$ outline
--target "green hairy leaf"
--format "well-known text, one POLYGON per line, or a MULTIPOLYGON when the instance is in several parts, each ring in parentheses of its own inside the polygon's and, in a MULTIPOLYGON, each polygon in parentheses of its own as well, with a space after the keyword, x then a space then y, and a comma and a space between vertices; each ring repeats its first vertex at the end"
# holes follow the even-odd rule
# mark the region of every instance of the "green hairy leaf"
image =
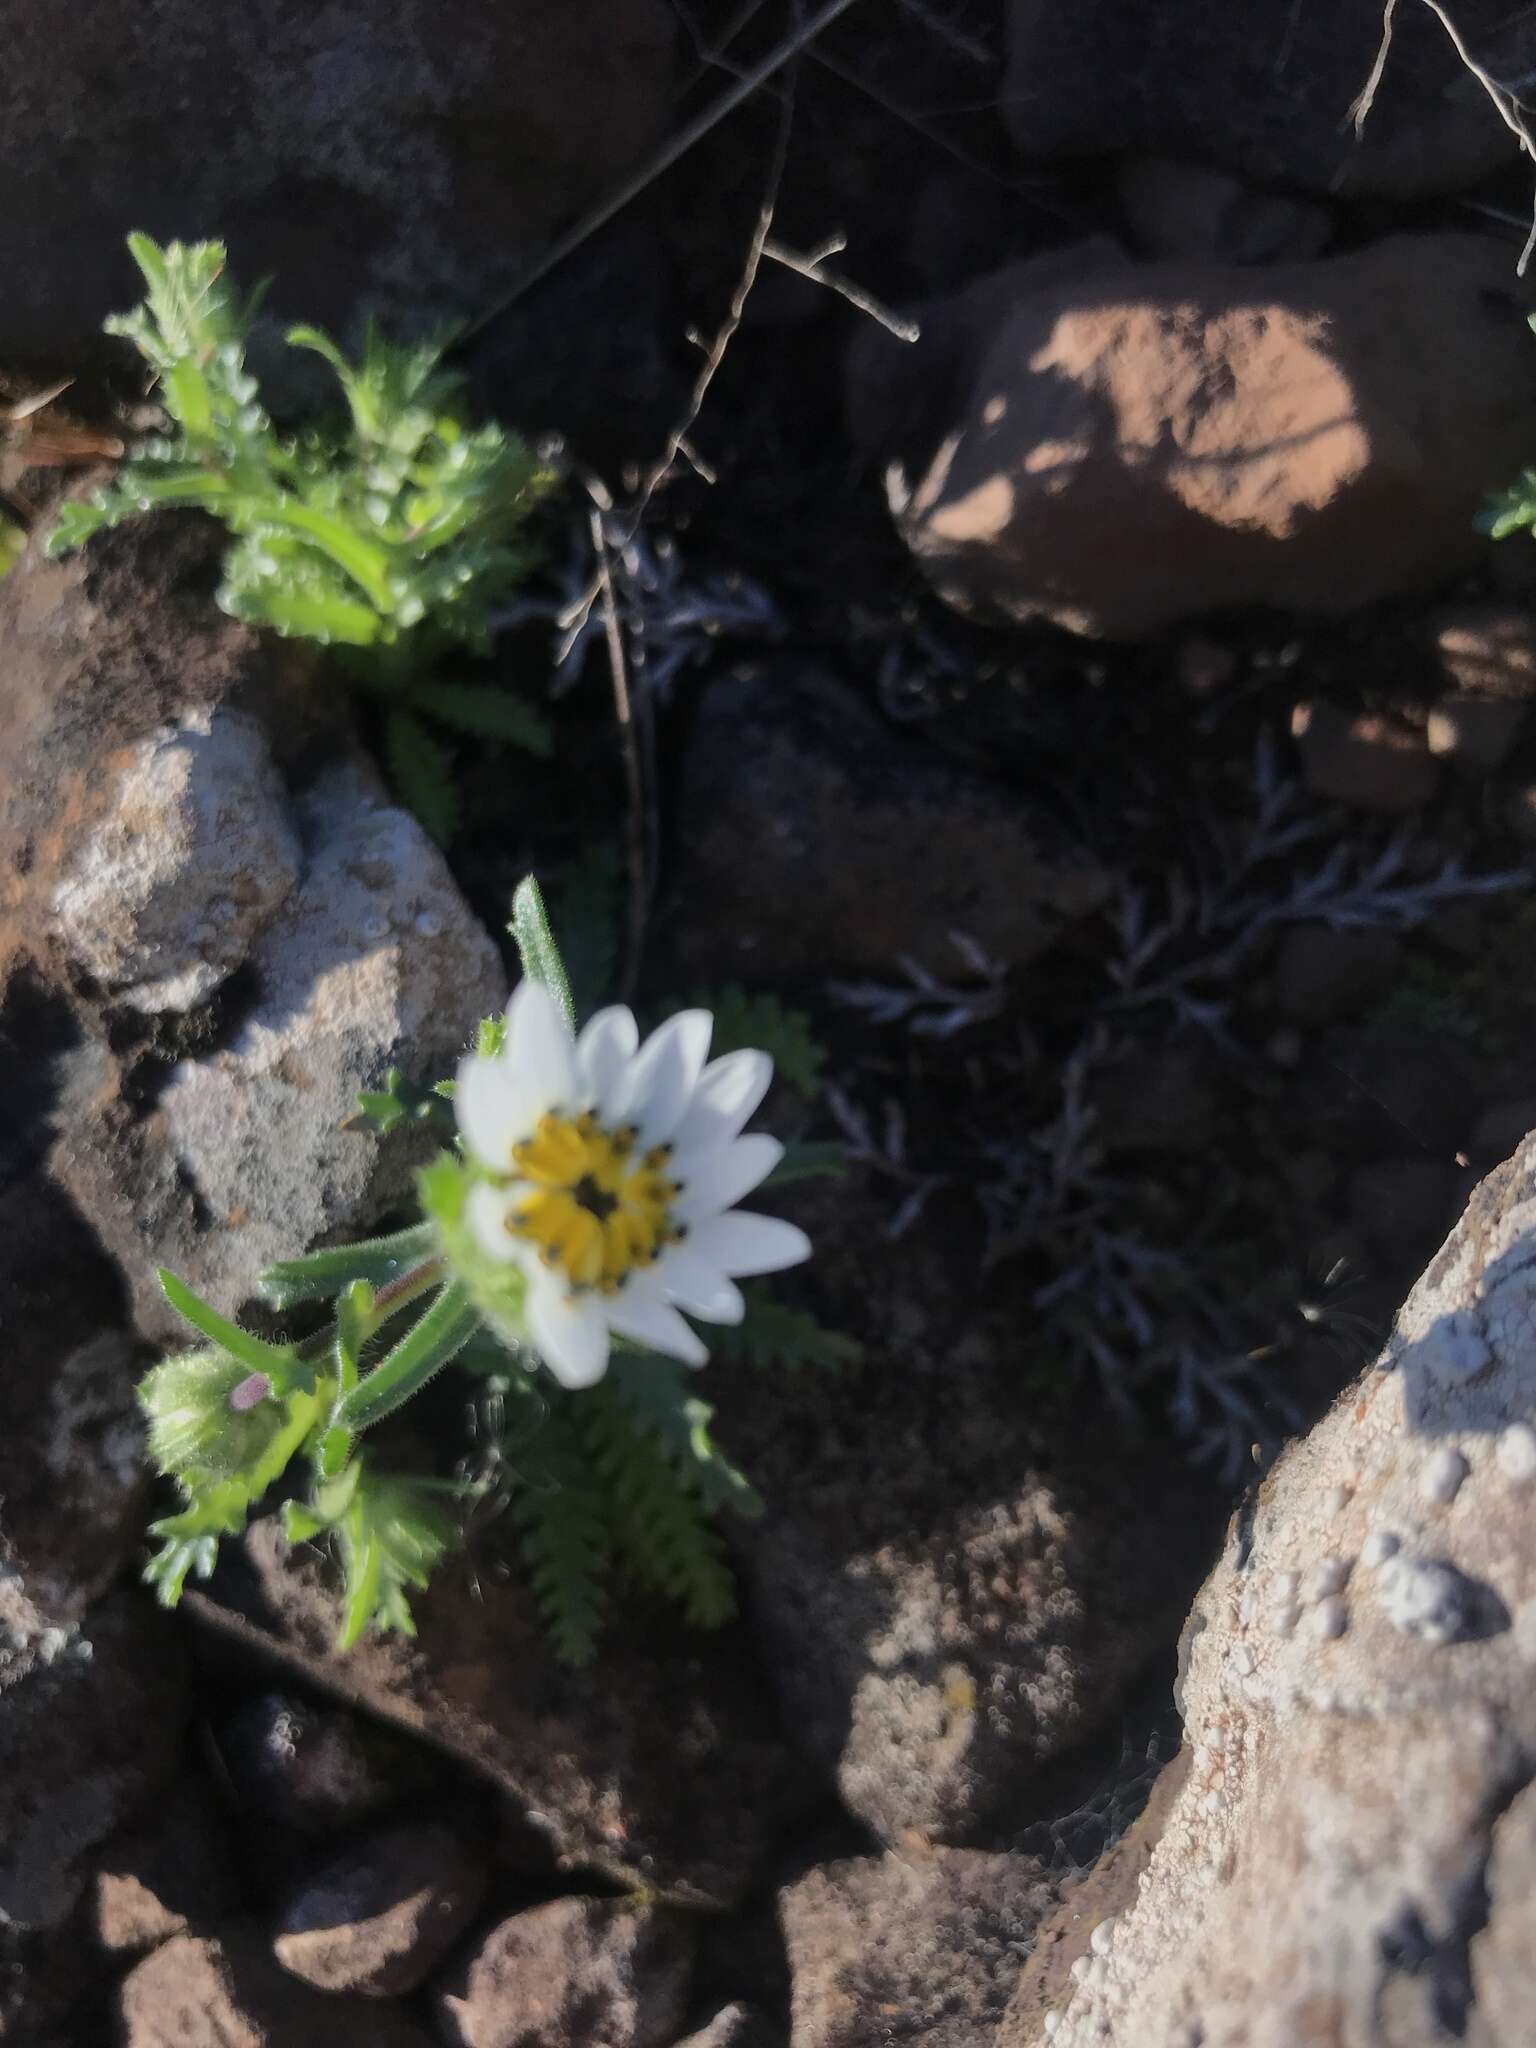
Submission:
POLYGON ((390 1235, 309 1254, 295 1260, 280 1262, 264 1270, 257 1283, 262 1298, 278 1309, 286 1309, 300 1302, 332 1298, 359 1279, 381 1286, 432 1254, 435 1242, 432 1227, 424 1222, 390 1235))
POLYGON ((360 1457, 317 1488, 309 1506, 289 1502, 285 1515, 285 1531, 291 1541, 301 1541, 329 1531, 335 1539, 344 1571, 344 1610, 338 1648, 352 1648, 370 1626, 414 1636, 416 1630, 406 1593, 426 1589, 433 1571, 457 1540, 457 1523, 452 1504, 457 1489, 440 1483, 380 1472, 360 1457))
POLYGON ((548 920, 539 886, 530 875, 520 883, 514 895, 510 932, 519 950, 525 975, 544 986, 555 998, 568 1024, 574 1029, 576 1020, 570 984, 548 920))

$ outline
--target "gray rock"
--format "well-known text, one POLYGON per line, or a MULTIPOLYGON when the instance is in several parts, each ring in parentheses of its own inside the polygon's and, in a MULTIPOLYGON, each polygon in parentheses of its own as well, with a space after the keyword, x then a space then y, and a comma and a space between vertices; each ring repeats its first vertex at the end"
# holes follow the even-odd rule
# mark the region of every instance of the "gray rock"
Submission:
POLYGON ((443 1984, 435 2001, 441 2031, 450 2048, 603 2048, 663 2048, 674 2039, 683 2013, 691 1964, 691 1936, 685 1919, 665 1908, 573 1896, 513 1916, 496 1926, 443 1984))
POLYGON ((203 708, 136 744, 122 765, 104 813, 91 825, 54 892, 53 909, 62 941, 77 964, 117 999, 144 1011, 184 1011, 202 1002, 247 958, 256 937, 298 881, 300 853, 285 793, 260 726, 245 713, 203 708))
POLYGON ((1530 1519, 1525 1434, 1536 1411, 1536 1139, 1475 1190, 1465 1215, 1403 1308, 1382 1359, 1274 1469, 1190 1617, 1182 1698, 1191 1766, 1136 1899, 1121 1915, 1103 1955, 1082 1973, 1053 2031, 1054 2048, 1185 2048, 1195 2032, 1210 2048, 1290 2048, 1309 2036, 1345 2048, 1438 2048, 1455 2039, 1515 2048, 1530 2013, 1528 1815, 1513 1795, 1536 1774, 1536 1526, 1530 1519), (1353 1564, 1344 1589, 1320 1595, 1315 1567, 1326 1557, 1353 1564))
POLYGON ((255 999, 222 1048, 173 1068, 151 1118, 128 1127, 117 1146, 78 1155, 71 1185, 134 1285, 141 1328, 169 1342, 185 1334, 158 1296, 154 1269, 164 1264, 228 1313, 252 1296, 262 1267, 300 1252, 326 1233, 363 1228, 406 1189, 424 1146, 397 1134, 387 1146, 355 1127, 355 1096, 397 1062, 425 1080, 450 1072, 479 1019, 505 1003, 503 971, 495 948, 458 893, 443 857, 411 816, 382 800, 371 773, 350 764, 328 771, 297 806, 303 839, 303 877, 258 937, 246 964, 255 999))
MULTIPOLYGON (((1370 116, 1357 131, 1351 117, 1382 39, 1381 7, 1376 0, 1339 0, 1324 9, 1260 0, 1234 10, 1221 0, 1168 0, 1153 8, 1134 0, 1083 0, 1067 8, 1046 0, 1010 0, 1009 61, 1000 100, 1017 144, 1028 159, 1048 162, 1066 155, 1153 151, 1210 162, 1239 175, 1318 193, 1405 199, 1463 190, 1511 160, 1510 139, 1480 87, 1466 75, 1440 25, 1422 8, 1398 9, 1387 63, 1370 116)), ((1453 16, 1495 78, 1522 77, 1536 60, 1529 22, 1483 0, 1453 16)))
POLYGON ((1002 2019, 1036 1927, 1056 1896, 1031 1858, 961 1850, 851 1859, 818 1867, 780 1894, 780 1909, 792 1977, 792 2048, 885 2048, 910 2041, 934 2048, 975 2048, 1002 2019))
POLYGON ((850 384, 859 437, 885 467, 888 500, 899 531, 941 597, 990 622, 1046 620, 1079 632, 1132 641, 1231 606, 1254 604, 1328 617, 1444 581, 1488 552, 1474 520, 1489 491, 1506 481, 1536 378, 1504 247, 1478 234, 1401 235, 1323 260, 1263 267, 1190 262, 1133 266, 1098 244, 1015 263, 922 310, 922 338, 912 347, 868 327, 853 342, 850 384), (1106 548, 1109 532, 1135 534, 1135 548, 1106 548))
POLYGON ((37 16, 14 22, 0 92, 0 160, 7 182, 30 196, 0 228, 0 269, 10 280, 0 332, 5 354, 71 355, 141 288, 121 245, 130 225, 186 239, 224 235, 242 280, 275 276, 271 326, 299 319, 355 328, 370 308, 395 325, 478 313, 571 220, 612 189, 659 137, 671 103, 677 27, 663 0, 571 0, 554 10, 525 0, 489 12, 460 0, 389 0, 382 6, 351 0, 317 9, 285 0, 211 13, 193 0, 170 0, 151 21, 93 1, 50 28, 37 16), (49 250, 72 248, 70 275, 50 289, 43 279, 49 250), (39 141, 29 154, 16 141, 29 132, 39 141))
POLYGON ((299 2048, 322 2043, 328 2048, 429 2048, 426 2035, 405 2009, 386 2001, 341 1995, 321 1996, 277 1967, 254 1928, 235 1922, 213 1937, 175 1936, 135 1966, 121 1985, 119 2000, 122 2048, 299 2048))
POLYGON ((168 1783, 179 1746, 184 1712, 182 1663, 170 1623, 137 1594, 113 1594, 86 1615, 78 1629, 49 1628, 28 1639, 0 1630, 0 1926, 48 1930, 62 1925, 87 1884, 93 1851, 137 1816, 168 1783))
POLYGON ((459 1828, 442 1821, 400 1820, 346 1841, 310 1872, 282 1906, 272 1950, 282 1967, 318 1990, 385 1996, 416 1990, 473 1920, 485 1897, 488 1879, 487 1854, 459 1828))

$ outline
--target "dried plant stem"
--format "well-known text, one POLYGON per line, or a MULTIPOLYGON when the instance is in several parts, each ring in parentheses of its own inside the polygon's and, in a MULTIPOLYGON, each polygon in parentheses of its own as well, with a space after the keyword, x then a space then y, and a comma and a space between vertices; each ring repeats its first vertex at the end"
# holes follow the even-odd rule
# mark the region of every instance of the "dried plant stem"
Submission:
POLYGON ((615 710, 624 764, 627 797, 626 838, 628 881, 628 923, 625 970, 620 990, 626 999, 632 995, 638 976, 648 915, 650 884, 649 832, 646 782, 623 641, 614 592, 601 506, 595 502, 589 515, 615 710))
POLYGON ((895 314, 850 281, 825 271, 822 266, 828 256, 844 252, 847 246, 845 238, 837 235, 816 251, 801 254, 770 238, 764 240, 762 253, 765 257, 838 294, 902 341, 913 344, 920 338, 921 330, 917 322, 895 314))

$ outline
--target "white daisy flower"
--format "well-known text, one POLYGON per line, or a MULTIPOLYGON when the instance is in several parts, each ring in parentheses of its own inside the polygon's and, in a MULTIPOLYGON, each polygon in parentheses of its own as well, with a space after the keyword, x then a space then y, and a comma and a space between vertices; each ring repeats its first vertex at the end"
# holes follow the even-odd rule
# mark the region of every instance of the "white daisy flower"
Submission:
POLYGON ((529 1339, 563 1386, 587 1387, 604 1377, 613 1333, 697 1367, 707 1362, 707 1348, 679 1310, 705 1323, 734 1324, 745 1310, 735 1279, 784 1269, 810 1256, 806 1233, 786 1221, 734 1209, 777 1165, 784 1149, 772 1136, 740 1133, 770 1086, 772 1062, 765 1052, 744 1049, 707 1063, 713 1018, 702 1008, 675 1014, 641 1045, 633 1014, 621 1005, 598 1012, 574 1039, 556 1002, 539 983, 524 979, 510 1001, 503 1047, 496 1056, 469 1055, 457 1071, 455 1106, 464 1146, 483 1174, 469 1191, 464 1220, 487 1256, 519 1265, 525 1277, 529 1339))

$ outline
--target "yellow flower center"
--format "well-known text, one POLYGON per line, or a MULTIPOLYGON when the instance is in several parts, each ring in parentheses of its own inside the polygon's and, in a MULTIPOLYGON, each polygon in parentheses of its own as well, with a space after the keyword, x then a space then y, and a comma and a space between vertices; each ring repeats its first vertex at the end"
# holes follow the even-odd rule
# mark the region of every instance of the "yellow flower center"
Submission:
POLYGON ((616 1291, 634 1269, 651 1265, 663 1248, 685 1234, 669 1213, 680 1188, 665 1173, 671 1149, 665 1145, 637 1155, 632 1129, 604 1130, 590 1113, 572 1119, 552 1112, 541 1118, 533 1137, 512 1148, 516 1172, 531 1185, 509 1214, 506 1227, 514 1235, 535 1245, 544 1263, 563 1272, 573 1287, 616 1291))

